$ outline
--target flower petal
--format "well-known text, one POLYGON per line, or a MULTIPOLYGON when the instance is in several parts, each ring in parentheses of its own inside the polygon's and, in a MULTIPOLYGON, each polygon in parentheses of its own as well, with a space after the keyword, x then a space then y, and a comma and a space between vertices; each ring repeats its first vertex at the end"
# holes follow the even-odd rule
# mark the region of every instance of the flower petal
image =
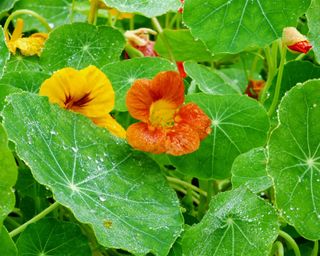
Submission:
POLYGON ((103 127, 107 129, 114 135, 121 138, 126 138, 126 132, 124 128, 111 116, 109 114, 105 116, 100 118, 92 118, 93 122, 97 125, 103 127))
POLYGON ((166 151, 165 148, 165 141, 166 137, 165 132, 163 129, 158 128, 154 128, 150 129, 147 124, 143 123, 139 122, 141 123, 136 123, 128 127, 127 132, 127 140, 130 145, 134 148, 142 151, 149 152, 157 154, 163 153, 166 151))
POLYGON ((166 151, 166 153, 177 156, 194 152, 198 149, 200 145, 200 141, 199 136, 189 125, 181 123, 172 128, 171 128, 169 132, 167 132, 165 145, 166 151))
POLYGON ((189 125, 198 135, 200 139, 201 140, 208 136, 210 134, 211 130, 211 120, 196 104, 192 103, 187 103, 189 104, 184 105, 179 111, 178 115, 175 117, 175 121, 179 123, 183 123, 189 125))

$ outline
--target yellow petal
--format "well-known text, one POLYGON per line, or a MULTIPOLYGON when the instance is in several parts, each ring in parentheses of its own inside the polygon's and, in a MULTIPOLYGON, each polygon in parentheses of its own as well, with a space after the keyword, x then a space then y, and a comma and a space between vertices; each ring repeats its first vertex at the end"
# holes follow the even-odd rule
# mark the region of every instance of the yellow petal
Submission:
POLYGON ((93 119, 94 123, 109 130, 112 134, 123 139, 126 138, 126 132, 124 128, 112 117, 109 114, 101 118, 99 118, 93 119))
POLYGON ((22 37, 22 32, 24 24, 23 20, 19 18, 20 19, 17 19, 16 25, 14 30, 11 36, 10 40, 13 41, 14 41, 22 37))
POLYGON ((45 41, 47 37, 45 33, 37 33, 30 36, 31 37, 24 38, 20 38, 15 41, 15 45, 20 51, 22 55, 27 56, 31 56, 36 55, 40 56, 40 54, 43 48, 45 41))

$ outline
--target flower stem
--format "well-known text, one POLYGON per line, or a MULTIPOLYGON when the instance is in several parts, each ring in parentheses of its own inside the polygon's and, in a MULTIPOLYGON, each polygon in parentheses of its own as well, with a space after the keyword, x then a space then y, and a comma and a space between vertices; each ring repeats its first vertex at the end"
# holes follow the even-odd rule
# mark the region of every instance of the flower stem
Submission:
POLYGON ((178 184, 187 188, 189 188, 193 190, 206 197, 207 196, 207 192, 189 183, 174 177, 166 176, 168 177, 166 177, 169 182, 173 183, 178 184))
POLYGON ((88 16, 88 23, 90 24, 94 24, 96 19, 96 15, 98 10, 98 0, 91 0, 89 13, 88 16))
POLYGON ((168 51, 169 56, 171 61, 174 63, 176 63, 172 50, 167 39, 161 26, 161 25, 156 17, 152 17, 151 20, 155 28, 158 32, 160 37, 162 40, 168 51))
POLYGON ((318 240, 314 241, 314 246, 312 251, 311 256, 318 256, 319 246, 318 240))
POLYGON ((16 235, 20 233, 29 225, 36 222, 44 217, 60 205, 58 204, 60 203, 56 202, 54 203, 34 217, 9 233, 10 237, 14 237, 16 235))
POLYGON ((43 17, 37 13, 33 11, 26 9, 23 9, 15 11, 14 12, 10 14, 8 18, 7 18, 5 23, 3 27, 3 30, 6 32, 10 23, 13 19, 15 17, 19 15, 24 15, 22 14, 30 15, 34 17, 40 21, 40 22, 47 30, 49 32, 51 31, 51 27, 50 26, 44 17, 43 17))
POLYGON ((278 73, 277 78, 276 84, 275 91, 274 95, 273 100, 269 109, 268 112, 269 118, 273 114, 277 106, 280 94, 281 85, 283 73, 285 61, 286 61, 286 50, 287 52, 286 46, 282 45, 281 52, 281 59, 278 73))
POLYGON ((272 250, 270 256, 276 255, 277 256, 284 256, 284 249, 283 245, 280 241, 276 241, 273 245, 272 250))
POLYGON ((295 241, 290 235, 285 232, 281 230, 279 232, 279 236, 280 236, 286 240, 287 244, 291 246, 294 252, 295 256, 301 256, 301 254, 298 246, 295 241))
MULTIPOLYGON (((184 194, 187 194, 187 190, 186 190, 182 188, 178 185, 174 184, 171 184, 171 187, 177 191, 178 191, 184 194)), ((196 198, 193 194, 192 198, 193 202, 197 204, 198 206, 200 203, 200 202, 198 198, 196 198)))

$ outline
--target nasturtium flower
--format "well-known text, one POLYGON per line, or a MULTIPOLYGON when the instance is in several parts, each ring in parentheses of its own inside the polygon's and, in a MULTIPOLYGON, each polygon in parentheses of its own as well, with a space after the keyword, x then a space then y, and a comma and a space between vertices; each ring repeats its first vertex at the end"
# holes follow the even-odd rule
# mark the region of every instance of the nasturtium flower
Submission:
POLYGON ((11 36, 9 36, 8 32, 5 32, 6 40, 8 48, 9 49, 11 53, 15 54, 17 49, 19 49, 22 55, 29 56, 38 55, 39 57, 45 42, 48 37, 48 34, 44 33, 35 33, 28 37, 22 37, 22 32, 24 23, 22 19, 17 19, 16 25, 14 30, 11 36))
POLYGON ((65 109, 80 113, 88 117, 97 125, 108 129, 112 134, 125 139, 126 133, 123 127, 109 114, 114 107, 115 95, 111 83, 105 74, 96 67, 91 65, 81 70, 77 70, 72 68, 64 68, 57 71, 48 79, 43 82, 40 88, 40 95, 48 97, 51 103, 55 103, 65 109))
POLYGON ((264 87, 265 85, 265 81, 263 80, 249 80, 249 82, 245 92, 248 96, 253 98, 258 99, 259 95, 261 91, 264 87))
POLYGON ((283 44, 287 46, 291 51, 298 53, 307 53, 312 47, 312 46, 306 37, 299 32, 295 27, 287 27, 283 29, 282 40, 283 44))
POLYGON ((200 145, 200 140, 204 139, 211 131, 211 120, 196 104, 192 103, 184 104, 184 86, 183 81, 178 72, 173 71, 159 72, 152 80, 144 79, 137 79, 127 93, 126 102, 129 113, 135 118, 141 121, 130 126, 127 130, 127 138, 128 142, 133 148, 144 151, 158 154, 163 153, 171 154, 176 156, 191 153, 198 149, 200 145))

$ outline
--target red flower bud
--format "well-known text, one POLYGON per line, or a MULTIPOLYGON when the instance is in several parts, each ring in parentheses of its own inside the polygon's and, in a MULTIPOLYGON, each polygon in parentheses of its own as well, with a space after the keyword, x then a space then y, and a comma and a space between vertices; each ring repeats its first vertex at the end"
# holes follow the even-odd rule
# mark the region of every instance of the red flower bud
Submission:
POLYGON ((291 51, 298 53, 307 53, 312 47, 307 38, 299 32, 296 28, 292 27, 287 27, 283 29, 282 40, 283 44, 287 46, 291 51))

